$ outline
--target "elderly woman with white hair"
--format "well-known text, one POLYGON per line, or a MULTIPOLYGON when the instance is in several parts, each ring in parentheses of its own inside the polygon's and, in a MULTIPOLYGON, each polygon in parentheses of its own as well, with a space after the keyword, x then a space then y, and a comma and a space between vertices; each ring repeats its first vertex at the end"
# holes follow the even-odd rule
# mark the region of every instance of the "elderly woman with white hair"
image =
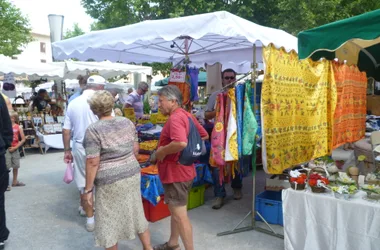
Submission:
POLYGON ((151 250, 150 235, 148 224, 144 214, 140 189, 140 167, 136 158, 139 148, 137 140, 137 134, 133 123, 129 120, 123 117, 115 117, 111 116, 114 100, 113 96, 107 91, 97 91, 88 102, 93 113, 99 117, 99 121, 89 126, 85 134, 84 145, 87 157, 86 164, 86 183, 85 190, 88 190, 82 196, 82 200, 84 204, 92 204, 92 191, 96 186, 95 199, 95 204, 96 210, 95 219, 96 223, 95 230, 95 237, 96 245, 109 249, 116 250, 118 241, 126 239, 134 239, 137 233, 143 245, 143 250, 151 250))

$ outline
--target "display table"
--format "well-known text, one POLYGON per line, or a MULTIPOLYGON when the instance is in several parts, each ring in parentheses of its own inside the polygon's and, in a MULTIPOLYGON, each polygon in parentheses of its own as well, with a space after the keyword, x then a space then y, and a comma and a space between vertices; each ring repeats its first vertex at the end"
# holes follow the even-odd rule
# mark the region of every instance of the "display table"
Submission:
MULTIPOLYGON (((49 148, 64 149, 62 134, 51 134, 45 135, 37 131, 37 136, 39 137, 40 143, 44 146, 45 150, 45 154, 47 152, 49 148)), ((72 147, 72 140, 70 143, 72 147)))
POLYGON ((283 207, 285 250, 338 250, 379 249, 380 245, 380 203, 363 199, 367 194, 361 190, 350 200, 336 199, 332 193, 319 194, 315 194, 310 191, 296 191, 292 189, 287 189, 282 192, 283 207))

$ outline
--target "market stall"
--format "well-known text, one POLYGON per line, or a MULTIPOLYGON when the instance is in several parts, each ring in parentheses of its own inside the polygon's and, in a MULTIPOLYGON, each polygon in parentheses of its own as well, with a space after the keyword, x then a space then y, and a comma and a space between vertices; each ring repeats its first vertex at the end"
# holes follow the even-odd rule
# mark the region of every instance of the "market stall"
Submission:
MULTIPOLYGON (((375 148, 379 142, 372 134, 368 154, 360 153, 347 169, 343 171, 328 157, 318 158, 324 155, 330 155, 333 149, 343 144, 365 140, 366 122, 367 77, 379 79, 380 58, 378 52, 380 44, 380 34, 378 28, 380 21, 380 11, 376 10, 365 14, 321 26, 299 34, 298 54, 291 55, 273 50, 269 52, 273 57, 268 56, 266 67, 277 68, 276 77, 267 71, 263 87, 263 129, 267 152, 263 152, 268 172, 279 172, 287 167, 299 165, 288 172, 291 189, 287 189, 282 192, 282 201, 285 242, 285 249, 377 249, 380 243, 380 235, 378 230, 380 218, 375 214, 379 212, 380 187, 378 186, 380 174, 376 162, 377 152, 375 148), (303 101, 299 102, 298 97, 288 97, 289 103, 297 108, 290 115, 298 112, 299 120, 284 131, 281 126, 272 127, 269 116, 275 116, 277 104, 268 101, 270 96, 274 101, 274 91, 270 90, 268 84, 275 82, 282 88, 293 81, 297 81, 310 93, 314 93, 313 97, 303 94, 303 101), (289 130, 297 140, 287 140, 286 144, 291 144, 292 149, 283 144, 276 145, 282 152, 275 150, 273 136, 276 132, 276 138, 285 138, 289 130), (289 70, 290 65, 299 65, 297 78, 287 78, 285 69, 289 70), (301 118, 302 112, 309 112, 309 116, 320 116, 302 127, 305 118, 301 118), (375 166, 371 167, 366 158, 373 158, 375 166), (313 128, 318 128, 318 135, 312 137, 313 128), (305 59, 297 63, 294 57, 305 59), (297 146, 307 141, 298 151, 297 146), (323 124, 313 124, 316 120, 323 124), (318 109, 311 108, 317 104, 318 109), (318 98, 317 102, 312 98, 318 98)), ((274 123, 284 125, 282 117, 275 117, 274 123)))
MULTIPOLYGON (((90 58, 100 61, 104 60, 140 63, 145 62, 172 62, 177 70, 187 67, 203 67, 205 63, 212 65, 219 62, 222 68, 231 68, 243 73, 252 72, 253 87, 255 86, 256 72, 262 63, 262 47, 272 43, 277 47, 285 47, 287 51, 296 50, 296 38, 283 31, 258 25, 224 11, 205 14, 161 20, 148 21, 108 30, 93 32, 67 40, 53 43, 53 57, 59 60, 71 58, 77 58, 81 60, 86 60, 90 58), (253 71, 250 67, 253 62, 253 71)), ((248 227, 230 231, 226 234, 255 229, 255 202, 253 198, 252 208, 250 212, 245 218, 251 216, 252 225, 248 227)), ((177 74, 178 78, 183 79, 184 74, 177 74)), ((272 231, 271 235, 280 236, 272 231)), ((253 172, 255 174, 255 165, 253 172)))

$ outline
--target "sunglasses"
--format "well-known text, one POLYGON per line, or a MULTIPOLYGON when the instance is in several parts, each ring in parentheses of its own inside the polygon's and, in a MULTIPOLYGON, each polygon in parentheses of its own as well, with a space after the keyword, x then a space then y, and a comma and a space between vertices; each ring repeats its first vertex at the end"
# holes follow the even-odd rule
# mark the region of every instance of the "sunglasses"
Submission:
POLYGON ((233 76, 229 77, 228 76, 223 78, 226 80, 235 80, 235 77, 231 77, 233 76))

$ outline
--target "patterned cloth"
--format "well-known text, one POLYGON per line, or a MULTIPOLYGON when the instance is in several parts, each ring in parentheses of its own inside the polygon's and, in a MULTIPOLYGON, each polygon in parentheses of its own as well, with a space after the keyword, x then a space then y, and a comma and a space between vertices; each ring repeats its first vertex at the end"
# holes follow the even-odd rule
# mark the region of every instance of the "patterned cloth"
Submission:
POLYGON ((216 109, 215 124, 212 133, 211 137, 210 164, 212 167, 225 166, 225 152, 226 130, 226 126, 224 114, 225 112, 226 99, 224 94, 220 93, 217 97, 216 104, 216 109))
POLYGON ((134 143, 138 141, 137 134, 133 123, 129 120, 123 117, 116 117, 109 120, 101 120, 89 126, 86 132, 84 142, 87 158, 92 158, 100 156, 100 165, 95 180, 95 186, 110 184, 119 180, 133 176, 136 174, 140 173, 140 166, 134 154, 134 143))
POLYGON ((281 174, 283 170, 297 164, 309 161, 315 158, 331 154, 333 120, 337 98, 335 80, 332 71, 332 62, 326 61, 313 62, 312 60, 305 60, 299 61, 296 52, 287 53, 282 49, 278 50, 272 46, 264 48, 264 57, 266 66, 265 75, 262 91, 262 105, 263 145, 263 162, 265 171, 271 174, 281 174))
POLYGON ((257 130, 258 128, 258 124, 256 121, 250 101, 251 91, 252 90, 250 82, 246 82, 245 90, 244 103, 243 124, 243 131, 242 154, 246 156, 248 155, 252 155, 253 147, 255 143, 255 139, 257 130))
POLYGON ((141 191, 142 197, 148 201, 155 206, 159 203, 160 199, 160 195, 164 195, 164 191, 163 186, 158 175, 151 175, 145 174, 147 175, 142 175, 141 180, 141 191))
POLYGON ((366 122, 366 104, 367 78, 365 73, 360 72, 356 66, 349 66, 335 62, 333 65, 337 91, 337 106, 335 110, 334 121, 332 147, 336 148, 346 143, 352 143, 360 140, 365 136, 366 122))
POLYGON ((238 152, 239 160, 242 156, 243 152, 243 144, 242 140, 243 136, 243 115, 244 99, 245 89, 245 85, 241 84, 239 84, 235 87, 236 97, 236 101, 237 121, 237 134, 238 148, 238 152))
POLYGON ((194 102, 199 100, 198 91, 198 81, 199 69, 195 68, 188 68, 188 73, 190 77, 191 87, 191 101, 194 102))
POLYGON ((95 194, 95 205, 96 209, 95 218, 95 238, 96 246, 99 247, 109 248, 121 240, 130 240, 135 239, 135 236, 144 232, 148 229, 148 223, 145 217, 140 190, 140 174, 135 174, 135 175, 125 179, 120 180, 108 185, 97 186, 95 194))
POLYGON ((239 159, 238 154, 237 128, 237 119, 236 102, 235 89, 234 88, 228 90, 228 97, 231 103, 230 104, 230 110, 227 128, 226 144, 225 157, 225 161, 228 162, 234 162, 238 160, 239 159))

